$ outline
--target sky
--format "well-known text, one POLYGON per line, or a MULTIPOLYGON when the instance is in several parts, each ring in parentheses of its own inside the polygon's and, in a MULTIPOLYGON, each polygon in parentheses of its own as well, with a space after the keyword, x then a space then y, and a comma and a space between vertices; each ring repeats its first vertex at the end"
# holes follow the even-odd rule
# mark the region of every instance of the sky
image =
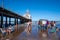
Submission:
MULTIPOLYGON (((51 20, 60 21, 60 0, 3 0, 4 8, 16 13, 20 15, 24 15, 25 14, 27 9, 29 9, 30 13, 31 17, 32 15, 32 20, 34 21, 38 21, 40 19, 44 19, 51 20)), ((2 6, 2 0, 0 0, 0 6, 2 6)))

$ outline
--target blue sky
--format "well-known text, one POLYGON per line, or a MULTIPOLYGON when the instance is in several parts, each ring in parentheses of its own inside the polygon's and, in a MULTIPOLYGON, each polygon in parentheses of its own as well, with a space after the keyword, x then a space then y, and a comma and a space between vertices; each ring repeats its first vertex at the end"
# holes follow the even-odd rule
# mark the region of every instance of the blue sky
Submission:
MULTIPOLYGON (((60 0, 4 0, 4 8, 5 8, 18 14, 23 15, 25 14, 27 9, 31 10, 30 11, 31 17, 32 15, 32 20, 36 21, 37 20, 42 19, 53 20, 60 21, 60 0)), ((2 0, 0 0, 0 7, 2 4, 2 0)))

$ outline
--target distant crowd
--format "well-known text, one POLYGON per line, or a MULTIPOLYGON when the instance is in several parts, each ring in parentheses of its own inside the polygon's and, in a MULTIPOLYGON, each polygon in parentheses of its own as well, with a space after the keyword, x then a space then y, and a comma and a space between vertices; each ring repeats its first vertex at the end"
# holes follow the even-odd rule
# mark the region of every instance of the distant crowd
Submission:
MULTIPOLYGON (((56 34, 59 30, 60 32, 60 29, 58 27, 57 29, 56 22, 55 21, 51 21, 43 20, 39 20, 38 23, 38 28, 39 28, 41 33, 43 34, 45 31, 47 35, 47 37, 50 36, 49 38, 51 38, 56 37, 53 39, 56 40, 55 38, 57 38, 56 34), (51 36, 51 34, 52 34, 52 35, 51 36)), ((58 36, 58 39, 60 39, 60 35, 59 37, 60 33, 58 36)))
POLYGON ((51 32, 55 32, 57 30, 56 23, 55 21, 47 21, 41 20, 43 21, 39 21, 38 24, 41 30, 46 30, 51 29, 51 32))

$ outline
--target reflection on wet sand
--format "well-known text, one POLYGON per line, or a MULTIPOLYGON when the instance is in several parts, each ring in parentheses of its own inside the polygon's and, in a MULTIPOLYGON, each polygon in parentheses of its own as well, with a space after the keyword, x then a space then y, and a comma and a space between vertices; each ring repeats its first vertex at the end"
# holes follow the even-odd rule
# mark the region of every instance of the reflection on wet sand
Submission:
POLYGON ((14 31, 10 33, 10 31, 8 34, 8 31, 4 37, 3 38, 3 34, 2 33, 0 39, 3 40, 9 39, 10 40, 14 40, 16 36, 17 37, 20 33, 21 35, 21 32, 23 32, 25 28, 23 24, 20 25, 16 26, 18 25, 13 26, 15 27, 15 30, 14 31), (17 27, 19 28, 16 28, 17 27))
POLYGON ((58 40, 57 37, 56 33, 53 34, 49 34, 47 35, 47 32, 46 31, 45 32, 41 32, 37 25, 34 26, 34 25, 32 25, 32 30, 29 36, 25 31, 20 34, 18 37, 15 38, 19 40, 58 40), (49 35, 51 36, 49 37, 49 35), (42 35, 43 35, 43 36, 42 35), (50 38, 51 37, 51 38, 50 38))
POLYGON ((56 38, 58 38, 55 32, 54 34, 51 33, 47 35, 47 34, 46 30, 45 32, 42 31, 41 33, 41 31, 38 27, 38 25, 31 25, 33 26, 24 27, 26 26, 20 27, 20 28, 17 33, 15 30, 15 32, 9 35, 9 37, 7 37, 7 40, 10 36, 11 39, 12 40, 59 40, 56 38), (27 28, 32 28, 30 30, 27 28), (26 29, 27 29, 27 30, 26 31, 26 29), (28 33, 28 31, 29 31, 29 32, 28 33), (43 35, 43 36, 42 37, 42 35, 43 35), (49 37, 49 35, 50 35, 50 36, 49 37))

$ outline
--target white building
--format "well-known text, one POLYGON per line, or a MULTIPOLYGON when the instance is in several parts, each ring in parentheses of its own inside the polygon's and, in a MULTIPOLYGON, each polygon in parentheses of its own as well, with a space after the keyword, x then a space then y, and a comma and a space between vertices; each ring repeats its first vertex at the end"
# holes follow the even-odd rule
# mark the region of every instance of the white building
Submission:
POLYGON ((22 15, 26 18, 29 19, 31 19, 31 16, 29 10, 26 10, 26 14, 22 15))

